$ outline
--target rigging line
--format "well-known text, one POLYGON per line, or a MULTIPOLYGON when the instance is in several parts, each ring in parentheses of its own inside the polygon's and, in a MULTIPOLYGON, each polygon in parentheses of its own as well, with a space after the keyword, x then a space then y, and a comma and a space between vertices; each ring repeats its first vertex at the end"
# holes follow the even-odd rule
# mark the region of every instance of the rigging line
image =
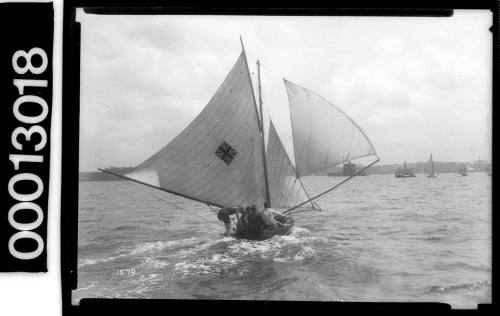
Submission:
MULTIPOLYGON (((209 219, 202 216, 188 211, 182 207, 174 203, 161 198, 152 193, 148 191, 145 191, 154 197, 173 206, 190 214, 201 218, 205 220, 206 221, 210 221, 209 219)), ((129 181, 127 182, 132 183, 138 186, 138 185, 142 183, 139 182, 129 181)))
POLYGON ((160 200, 177 208, 191 215, 196 216, 210 222, 210 219, 209 219, 205 217, 189 211, 175 203, 161 198, 150 192, 147 192, 151 195, 159 200, 160 200))
POLYGON ((263 169, 263 174, 265 181, 265 189, 266 201, 270 206, 270 197, 268 179, 267 173, 266 158, 265 146, 264 133, 264 129, 259 118, 259 113, 257 107, 257 103, 253 84, 249 68, 246 54, 241 36, 240 35, 240 40, 242 48, 242 53, 245 65, 247 76, 248 81, 250 82, 250 86, 253 98, 254 107, 257 121, 259 126, 260 132, 262 157, 263 169))
MULTIPOLYGON (((275 126, 274 128, 276 133, 278 137, 278 142, 281 142, 281 144, 285 152, 286 158, 289 161, 292 166, 293 170, 293 172, 298 180, 307 197, 307 199, 310 199, 310 196, 297 173, 296 166, 294 166, 286 150, 279 134, 275 126)), ((284 78, 272 70, 268 67, 262 64, 260 64, 261 67, 266 69, 276 76, 281 80, 284 78)), ((267 102, 265 102, 264 102, 263 106, 267 113, 269 118, 270 124, 268 125, 271 125, 271 115, 270 109, 266 106, 267 102)), ((265 97, 267 88, 263 85, 262 90, 264 90, 264 93, 261 93, 262 97, 265 101, 265 97)), ((317 208, 321 210, 321 208, 315 203, 311 203, 311 204, 315 209, 314 204, 316 204, 317 208)), ((291 125, 291 120, 290 123, 291 125)))
POLYGON ((192 200, 205 204, 211 204, 215 206, 222 207, 224 207, 217 204, 211 202, 205 201, 200 200, 192 197, 187 196, 187 195, 169 190, 153 185, 122 175, 112 172, 108 170, 104 170, 100 168, 98 168, 99 171, 113 175, 117 177, 121 178, 137 183, 153 188, 166 192, 186 198, 192 200))
MULTIPOLYGON (((175 203, 166 200, 159 197, 147 190, 143 190, 152 196, 156 198, 181 210, 185 212, 203 219, 211 224, 215 225, 217 224, 207 218, 202 216, 188 211, 184 208, 175 203)), ((207 204, 207 206, 211 209, 213 209, 211 205, 207 204)), ((134 184, 138 185, 140 183, 136 183, 132 182, 134 184)), ((214 229, 211 231, 217 231, 217 232, 219 231, 214 229)))
MULTIPOLYGON (((278 139, 275 141, 279 144, 281 144, 281 148, 282 147, 286 157, 282 158, 285 159, 289 162, 292 167, 293 174, 295 175, 295 179, 298 180, 302 189, 305 193, 307 197, 307 199, 311 199, 307 191, 300 178, 297 174, 296 167, 294 167, 282 141, 278 131, 274 125, 273 123, 274 131, 278 139)), ((270 127, 272 121, 270 117, 270 127)), ((283 166, 283 163, 280 167, 280 174, 281 172, 281 166, 283 166)), ((314 209, 314 207, 313 203, 310 204, 312 205, 314 209)))
POLYGON ((162 198, 154 194, 148 190, 143 190, 145 191, 152 196, 156 198, 181 210, 187 213, 198 217, 210 222, 210 219, 209 219, 205 217, 189 211, 179 205, 175 203, 162 198))
POLYGON ((312 198, 289 209, 282 213, 283 214, 289 213, 291 211, 307 203, 324 195, 325 194, 330 192, 334 190, 344 183, 348 181, 356 176, 373 165, 379 161, 380 161, 380 158, 376 155, 377 159, 376 160, 367 166, 358 171, 353 175, 337 184, 331 188, 317 195, 312 198))
POLYGON ((319 210, 315 209, 302 209, 304 210, 293 211, 295 212, 290 212, 289 215, 294 215, 299 213, 310 212, 320 212, 319 210))

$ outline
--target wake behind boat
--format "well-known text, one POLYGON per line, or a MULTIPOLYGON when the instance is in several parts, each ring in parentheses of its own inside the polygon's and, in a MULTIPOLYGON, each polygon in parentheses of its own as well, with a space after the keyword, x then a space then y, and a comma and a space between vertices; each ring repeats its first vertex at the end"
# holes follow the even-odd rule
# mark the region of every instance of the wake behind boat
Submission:
POLYGON ((100 169, 105 172, 189 199, 220 208, 218 216, 225 224, 228 233, 226 215, 260 216, 264 219, 245 222, 238 216, 233 234, 236 238, 263 239, 290 233, 294 225, 293 215, 298 212, 319 209, 312 201, 325 194, 362 172, 379 160, 370 141, 358 125, 341 110, 316 93, 284 79, 290 109, 295 160, 293 166, 270 117, 268 140, 264 141, 264 122, 260 78, 260 64, 257 60, 258 74, 258 107, 244 49, 242 43, 242 53, 216 93, 198 116, 171 142, 127 174, 121 175, 100 169), (311 198, 299 178, 342 164, 353 159, 375 155, 375 161, 335 186, 311 198), (244 234, 243 230, 259 226, 257 234, 244 234))

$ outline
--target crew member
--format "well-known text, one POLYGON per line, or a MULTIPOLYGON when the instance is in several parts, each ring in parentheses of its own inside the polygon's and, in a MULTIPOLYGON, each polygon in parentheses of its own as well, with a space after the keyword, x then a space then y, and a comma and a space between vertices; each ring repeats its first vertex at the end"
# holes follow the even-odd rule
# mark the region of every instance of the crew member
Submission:
POLYGON ((260 213, 256 209, 255 205, 251 205, 253 206, 247 208, 247 217, 246 215, 247 224, 244 231, 241 235, 245 238, 250 239, 260 239, 262 235, 262 232, 265 226, 265 224, 260 213))
POLYGON ((230 216, 234 214, 236 214, 237 217, 239 212, 241 212, 241 208, 229 206, 227 206, 220 209, 217 214, 217 218, 223 222, 224 222, 226 232, 225 232, 224 236, 229 236, 231 233, 231 223, 230 216))
POLYGON ((251 210, 251 208, 250 207, 246 207, 246 208, 243 212, 243 209, 241 209, 241 212, 236 213, 236 214, 238 221, 236 227, 236 232, 240 235, 244 234, 244 233, 248 227, 248 215, 250 214, 251 210), (238 213, 241 213, 241 216, 238 216, 238 213))

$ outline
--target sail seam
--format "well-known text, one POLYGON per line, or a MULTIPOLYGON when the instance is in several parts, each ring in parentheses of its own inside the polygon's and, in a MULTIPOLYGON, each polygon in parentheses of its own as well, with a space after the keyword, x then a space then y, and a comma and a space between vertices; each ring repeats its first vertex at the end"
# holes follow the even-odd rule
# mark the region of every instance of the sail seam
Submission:
POLYGON ((334 124, 335 122, 335 118, 332 114, 332 119, 331 130, 329 138, 328 147, 327 153, 325 161, 325 170, 328 163, 329 159, 330 150, 332 142, 332 137, 335 126, 334 124))
MULTIPOLYGON (((177 155, 178 159, 164 159, 169 161, 172 165, 169 169, 174 169, 179 162, 185 161, 193 158, 198 156, 196 152, 192 150, 187 153, 187 155, 177 155)), ((180 168, 184 170, 188 170, 192 172, 198 172, 205 169, 205 167, 200 165, 197 169, 189 169, 189 166, 184 165, 180 168)), ((208 173, 204 176, 209 176, 214 173, 218 173, 217 169, 213 169, 208 173)), ((212 163, 219 160, 220 159, 215 156, 213 156, 209 163, 212 163)), ((224 128, 219 130, 219 134, 224 134, 224 128)), ((243 110, 242 113, 239 113, 240 117, 243 116, 244 112, 243 110)), ((184 187, 185 190, 191 187, 192 186, 187 186, 189 187, 184 187)), ((193 186, 197 185, 195 181, 192 185, 193 186)), ((209 137, 207 135, 203 140, 209 137)), ((240 133, 241 129, 237 129, 240 133)), ((217 123, 217 127, 219 124, 221 123, 217 123)), ((192 147, 196 149, 196 146, 192 147)), ((198 144, 200 143, 202 142, 198 142, 198 144)), ((219 122, 222 121, 221 119, 219 122)), ((172 158, 174 158, 173 155, 172 158)))
MULTIPOLYGON (((238 119, 234 120, 239 122, 241 117, 243 117, 245 113, 245 111, 241 111, 239 114, 238 119)), ((218 173, 217 169, 213 169, 205 176, 210 176, 211 174, 218 173)), ((241 135, 239 134, 244 135, 244 133, 243 129, 237 129, 237 133, 236 136, 241 135)), ((243 143, 242 145, 237 147, 241 147, 240 152, 243 148, 247 148, 246 144, 248 143, 248 139, 247 142, 243 143)), ((215 155, 210 162, 217 161, 218 163, 219 157, 218 159, 215 155)), ((205 167, 201 166, 197 169, 193 170, 193 171, 203 170, 204 168, 205 167)), ((186 156, 181 156, 181 161, 186 159, 190 158, 186 156)), ((219 132, 220 134, 224 134, 224 126, 219 132)), ((184 167, 185 170, 188 167, 184 167)), ((219 122, 222 121, 221 119, 219 122)), ((192 184, 195 185, 196 183, 192 184)))
MULTIPOLYGON (((193 126, 193 132, 189 133, 189 132, 184 135, 188 141, 194 140, 198 140, 198 143, 201 143, 208 138, 211 133, 218 130, 218 128, 222 124, 221 122, 232 114, 227 111, 220 113, 222 115, 216 124, 213 125, 210 130, 207 131, 202 129, 203 125, 199 124, 203 120, 196 118, 183 132, 193 126), (203 135, 201 139, 198 136, 203 135)), ((184 160, 187 158, 180 155, 174 150, 170 156, 164 157, 164 160, 169 160, 173 163, 184 160), (177 160, 170 160, 176 156, 178 156, 177 160)), ((215 118, 219 115, 215 112, 212 115, 208 114, 201 118, 206 118, 211 116, 215 118)), ((175 147, 177 145, 172 142, 163 148, 165 149, 171 145, 171 147, 175 147)), ((230 96, 229 95, 222 99, 220 103, 225 103, 230 96)), ((240 91, 238 96, 244 92, 245 91, 240 91)), ((238 104, 242 104, 245 102, 241 102, 238 104)), ((239 113, 239 117, 241 117, 241 113, 239 113)), ((237 85, 238 89, 241 86, 237 85)), ((237 99, 240 100, 239 96, 237 99)), ((208 113, 210 111, 205 111, 208 113)))
MULTIPOLYGON (((215 100, 217 96, 220 96, 222 88, 227 84, 227 79, 237 70, 236 63, 231 70, 227 77, 211 99, 208 104, 190 124, 174 138, 171 142, 166 145, 155 154, 151 157, 142 163, 136 168, 140 168, 143 164, 147 163, 156 162, 163 151, 171 147, 175 147, 181 140, 181 136, 185 136, 191 138, 189 139, 194 139, 198 136, 204 132, 199 124, 200 121, 211 115, 211 112, 207 110, 208 105, 214 104, 214 100, 215 100), (191 132, 190 127, 197 133, 186 133, 186 129, 191 132), (198 127, 199 131, 196 130, 198 127)), ((171 155, 163 158, 167 160, 176 155, 177 155, 177 151, 173 151, 171 155)), ((226 95, 224 99, 219 103, 224 103, 231 95, 226 95)), ((239 86, 239 83, 244 79, 238 79, 236 86, 239 86)), ((208 132, 213 131, 217 125, 208 132)), ((219 112, 217 108, 215 110, 219 112)))
POLYGON ((311 103, 310 96, 307 90, 306 93, 308 102, 307 102, 309 110, 308 115, 309 122, 308 141, 308 147, 307 156, 308 168, 310 171, 310 159, 311 147, 310 149, 311 143, 311 132, 312 126, 311 111, 312 113, 311 107, 311 103))

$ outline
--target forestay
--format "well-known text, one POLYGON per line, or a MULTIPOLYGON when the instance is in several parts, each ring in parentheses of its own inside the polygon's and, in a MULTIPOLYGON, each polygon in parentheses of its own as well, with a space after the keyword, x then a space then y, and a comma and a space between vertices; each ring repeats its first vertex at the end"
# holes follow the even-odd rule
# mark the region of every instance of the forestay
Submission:
MULTIPOLYGON (((266 159, 269 172, 268 176, 271 204, 273 208, 289 208, 309 200, 309 198, 305 190, 297 176, 294 168, 287 153, 286 152, 273 124, 270 120, 266 159)), ((307 207, 314 208, 311 202, 303 208, 307 207)))
POLYGON ((151 157, 136 167, 127 177, 146 183, 195 200, 220 207, 229 205, 246 207, 253 204, 261 209, 265 199, 265 183, 263 175, 263 166, 262 139, 259 134, 259 130, 256 107, 244 52, 243 52, 224 81, 208 104, 192 123, 171 142, 151 157))
POLYGON ((312 174, 360 157, 376 155, 374 148, 370 141, 358 125, 341 110, 318 94, 284 79, 288 96, 291 116, 293 139, 297 176, 300 177, 312 174))

